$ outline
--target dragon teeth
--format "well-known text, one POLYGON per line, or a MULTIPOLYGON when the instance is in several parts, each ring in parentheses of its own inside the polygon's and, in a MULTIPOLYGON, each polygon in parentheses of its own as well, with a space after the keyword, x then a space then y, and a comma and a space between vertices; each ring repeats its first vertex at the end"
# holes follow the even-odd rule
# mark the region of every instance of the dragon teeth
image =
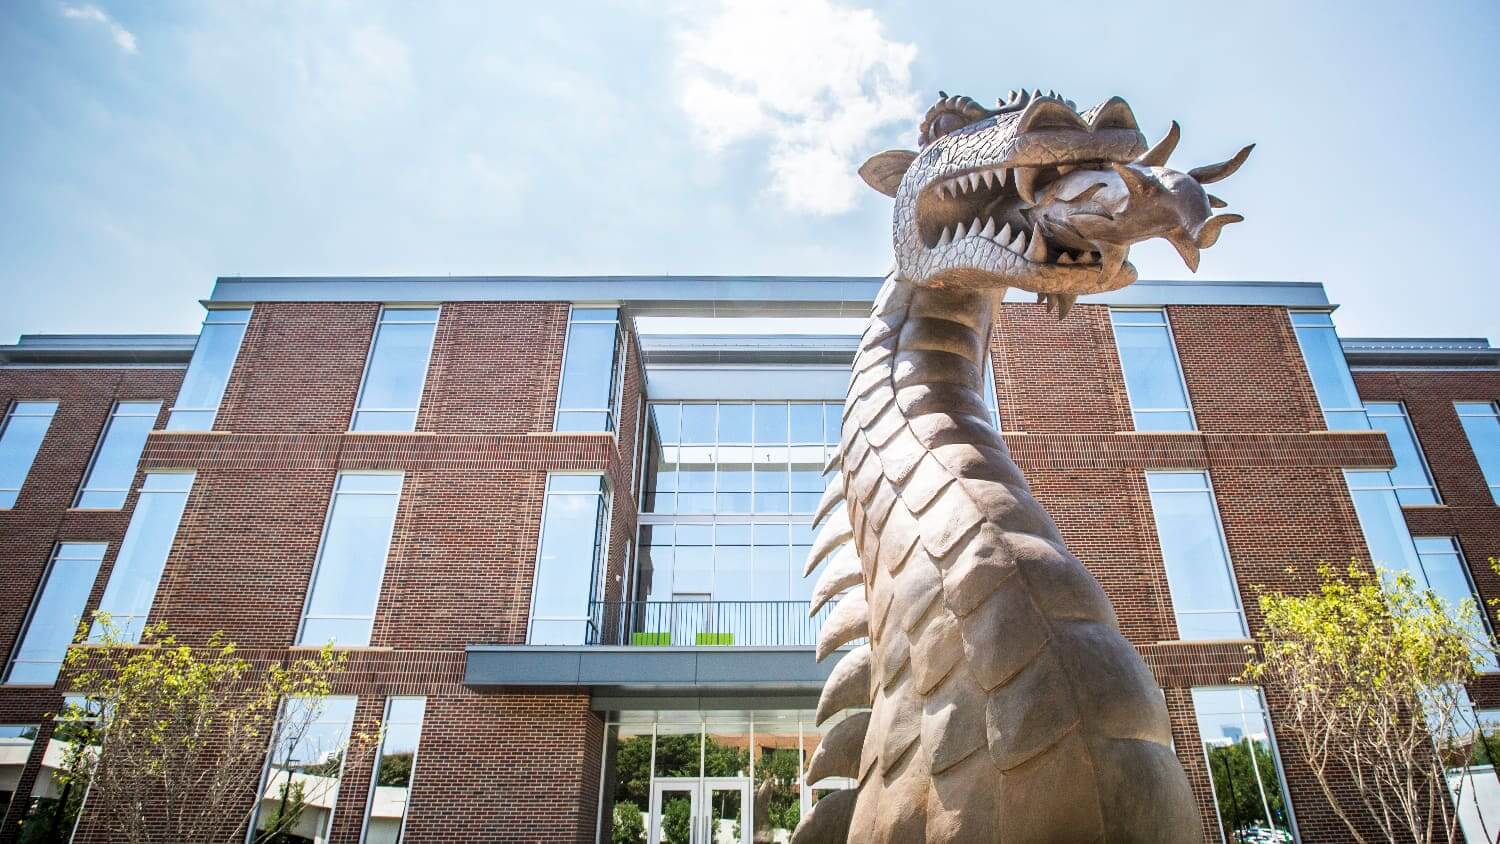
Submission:
POLYGON ((981 235, 988 238, 993 238, 996 232, 995 223, 994 218, 988 218, 985 225, 981 231, 981 235))
POLYGON ((1036 200, 1035 193, 1035 187, 1041 172, 1041 168, 1015 168, 1015 186, 1018 194, 1028 205, 1034 205, 1036 200))
POLYGON ((966 236, 974 236, 980 233, 982 227, 980 219, 977 218, 972 221, 968 230, 966 236))
POLYGON ((986 188, 992 188, 995 174, 991 171, 984 171, 981 175, 982 180, 986 188))
POLYGON ((996 237, 997 241, 1003 244, 1009 244, 1013 237, 1013 233, 1010 225, 1007 221, 1002 227, 996 237))
POLYGON ((937 244, 940 247, 949 244, 952 240, 952 233, 948 227, 944 227, 940 238, 937 244))
POLYGON ((1014 239, 1009 246, 1010 251, 1020 254, 1024 254, 1027 247, 1027 241, 1025 231, 1017 232, 1014 239))
POLYGON ((1058 256, 1056 263, 1061 264, 1070 264, 1074 263, 1074 260, 1070 253, 1063 251, 1058 256))
POLYGON ((1048 254, 1047 245, 1038 221, 1033 228, 1030 248, 1024 253, 1027 260, 1037 263, 1045 262, 1048 254))

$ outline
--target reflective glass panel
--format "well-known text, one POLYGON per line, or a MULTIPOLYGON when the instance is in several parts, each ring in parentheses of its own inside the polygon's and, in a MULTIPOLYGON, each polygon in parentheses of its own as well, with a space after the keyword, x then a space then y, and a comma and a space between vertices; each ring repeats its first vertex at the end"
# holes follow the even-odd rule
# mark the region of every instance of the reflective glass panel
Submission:
POLYGON ((392 535, 403 477, 400 473, 363 474, 347 473, 338 476, 297 644, 320 645, 330 642, 344 646, 368 646, 392 535))
POLYGON ((1205 473, 1153 473, 1147 475, 1154 517, 1181 639, 1239 639, 1247 635, 1215 502, 1205 473))
POLYGON ((300 838, 310 841, 326 841, 329 833, 340 787, 357 699, 351 696, 320 698, 290 698, 285 701, 269 757, 261 797, 256 805, 253 844, 271 844, 300 838))
POLYGON ((58 406, 55 401, 16 401, 9 409, 0 432, 0 509, 13 508, 58 406))
POLYGON ((1398 499, 1402 505, 1437 504, 1438 498, 1428 468, 1403 404, 1396 402, 1371 402, 1364 404, 1371 426, 1385 432, 1397 464, 1389 474, 1398 499))
MULTIPOLYGON (((99 613, 108 615, 116 641, 138 642, 148 617, 167 557, 171 549, 194 477, 194 473, 147 473, 99 607, 99 613)), ((97 640, 104 634, 100 624, 95 622, 90 639, 97 640)))
POLYGON ((556 431, 613 431, 618 417, 618 387, 623 367, 624 339, 618 323, 618 311, 613 308, 573 308, 570 314, 555 423, 556 431))
POLYGON ((1325 312, 1291 312, 1290 318, 1319 402, 1330 430, 1366 429, 1370 427, 1330 315, 1325 312))
POLYGON ((1201 739, 1214 790, 1215 802, 1225 842, 1292 842, 1294 829, 1291 808, 1286 799, 1279 757, 1259 689, 1239 687, 1193 688, 1192 695, 1201 739))
POLYGON ((589 638, 591 608, 602 573, 609 510, 604 477, 594 474, 553 474, 548 477, 546 499, 533 588, 529 642, 533 644, 584 644, 589 638))
POLYGON ((1178 358, 1164 311, 1113 311, 1111 315, 1117 346, 1129 396, 1136 430, 1179 431, 1193 430, 1194 424, 1178 358))
POLYGON ((373 783, 367 804, 363 840, 367 844, 401 841, 410 790, 416 765, 425 707, 425 697, 393 697, 388 699, 381 727, 381 737, 373 783))
POLYGON ((1455 407, 1473 453, 1488 486, 1493 502, 1500 504, 1500 412, 1494 402, 1456 402, 1455 407))
POLYGON ((251 314, 251 309, 217 309, 208 311, 193 353, 192 358, 167 421, 166 430, 206 431, 211 429, 251 314))
POLYGON ((107 549, 107 543, 64 542, 57 544, 7 671, 5 683, 51 685, 56 681, 64 657, 78 630, 88 597, 107 549))
MULTIPOLYGON (((1475 624, 1472 633, 1477 640, 1486 642, 1490 640, 1486 606, 1475 590, 1457 540, 1451 536, 1412 537, 1427 585, 1453 608, 1467 601, 1473 610, 1475 624)), ((1480 671, 1489 672, 1500 670, 1495 653, 1492 648, 1482 647, 1478 651, 1482 664, 1480 671)))
POLYGON ((436 308, 384 308, 376 326, 351 428, 355 431, 414 431, 439 312, 436 308))
POLYGON ((102 433, 75 504, 79 508, 118 509, 123 506, 134 478, 141 453, 160 409, 161 403, 153 401, 116 403, 102 433))

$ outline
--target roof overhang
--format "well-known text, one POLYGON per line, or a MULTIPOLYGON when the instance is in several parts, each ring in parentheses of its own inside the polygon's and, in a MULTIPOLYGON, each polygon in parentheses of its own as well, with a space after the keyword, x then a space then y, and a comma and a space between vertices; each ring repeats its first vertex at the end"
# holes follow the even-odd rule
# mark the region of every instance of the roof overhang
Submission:
POLYGON ((759 647, 737 646, 705 647, 536 646, 470 645, 466 650, 464 685, 483 692, 508 688, 557 687, 588 689, 598 702, 594 708, 628 708, 622 701, 677 701, 671 708, 679 708, 686 701, 743 701, 743 694, 754 693, 759 707, 767 696, 797 701, 801 705, 814 700, 842 653, 834 653, 819 664, 811 647, 759 647))
POLYGON ((16 344, 0 346, 0 366, 160 366, 181 367, 190 362, 197 335, 131 335, 97 334, 63 335, 34 334, 21 336, 16 344))
POLYGON ((1493 369, 1500 368, 1500 348, 1492 348, 1486 338, 1342 338, 1341 343, 1347 361, 1352 367, 1375 368, 1440 368, 1493 369))
MULTIPOLYGON (((215 304, 308 301, 426 302, 473 301, 551 301, 621 303, 635 316, 730 317, 779 316, 820 317, 865 317, 884 278, 875 276, 414 276, 402 277, 219 277, 208 302, 215 304)), ((1323 308, 1330 306, 1321 284, 1313 282, 1143 280, 1121 290, 1081 297, 1082 302, 1129 306, 1190 305, 1258 305, 1323 308)), ((1033 301, 1034 295, 1011 289, 1006 301, 1033 301)))

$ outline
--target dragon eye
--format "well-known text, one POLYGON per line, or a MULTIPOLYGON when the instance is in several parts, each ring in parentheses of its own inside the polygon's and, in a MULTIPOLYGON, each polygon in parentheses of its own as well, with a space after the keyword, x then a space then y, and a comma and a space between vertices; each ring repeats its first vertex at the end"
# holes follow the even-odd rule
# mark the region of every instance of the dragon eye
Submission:
POLYGON ((928 111, 921 125, 920 144, 924 146, 954 131, 979 120, 992 116, 995 112, 985 108, 967 96, 950 96, 940 91, 940 98, 928 111))

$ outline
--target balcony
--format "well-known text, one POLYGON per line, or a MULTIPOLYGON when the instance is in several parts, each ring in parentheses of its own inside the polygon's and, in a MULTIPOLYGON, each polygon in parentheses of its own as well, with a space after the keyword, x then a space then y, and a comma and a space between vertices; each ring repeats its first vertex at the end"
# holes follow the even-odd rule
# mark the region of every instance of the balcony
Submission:
POLYGON ((816 644, 818 631, 832 609, 831 603, 809 617, 810 601, 637 601, 633 602, 591 602, 588 645, 640 647, 693 647, 716 646, 813 648, 816 644))

